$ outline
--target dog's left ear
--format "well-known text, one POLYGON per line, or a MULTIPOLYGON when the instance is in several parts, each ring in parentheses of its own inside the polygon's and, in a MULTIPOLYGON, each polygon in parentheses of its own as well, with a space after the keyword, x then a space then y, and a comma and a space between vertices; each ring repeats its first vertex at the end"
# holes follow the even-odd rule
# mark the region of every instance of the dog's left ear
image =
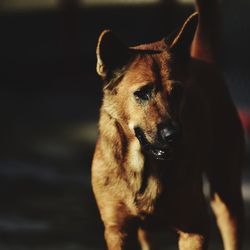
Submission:
POLYGON ((198 13, 195 13, 190 16, 187 19, 180 30, 177 33, 174 37, 166 38, 165 41, 168 45, 170 49, 170 52, 177 56, 178 58, 186 60, 190 57, 192 42, 193 41, 198 22, 198 13))
POLYGON ((97 61, 96 69, 98 74, 105 80, 112 78, 112 74, 117 70, 121 69, 125 66, 126 66, 129 61, 131 57, 131 52, 128 47, 123 44, 113 33, 111 30, 104 30, 99 37, 97 47, 96 49, 97 61))

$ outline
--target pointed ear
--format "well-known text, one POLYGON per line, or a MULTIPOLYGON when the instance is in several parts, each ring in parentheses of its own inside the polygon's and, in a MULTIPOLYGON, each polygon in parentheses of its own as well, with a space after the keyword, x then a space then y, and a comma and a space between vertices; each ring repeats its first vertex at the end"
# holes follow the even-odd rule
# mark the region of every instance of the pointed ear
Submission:
POLYGON ((194 37, 198 22, 198 14, 196 11, 195 13, 188 17, 188 18, 183 25, 179 32, 176 33, 178 34, 173 37, 173 35, 170 39, 166 39, 166 43, 170 46, 170 50, 173 54, 177 55, 178 58, 186 60, 190 57, 191 48, 193 39, 194 37))
POLYGON ((109 79, 107 78, 112 78, 112 74, 117 70, 122 69, 129 61, 131 57, 131 52, 128 47, 126 47, 110 30, 106 30, 101 33, 101 34, 98 40, 97 49, 96 47, 97 62, 96 69, 98 74, 105 80, 109 79))

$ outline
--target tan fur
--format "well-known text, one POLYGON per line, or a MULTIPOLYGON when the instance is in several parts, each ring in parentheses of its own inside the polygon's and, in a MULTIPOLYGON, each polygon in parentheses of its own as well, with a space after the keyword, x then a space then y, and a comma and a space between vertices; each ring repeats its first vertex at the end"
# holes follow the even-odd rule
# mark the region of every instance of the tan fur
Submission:
MULTIPOLYGON (((103 79, 105 84, 103 102, 100 113, 99 130, 100 134, 96 146, 92 167, 92 183, 95 196, 105 228, 105 238, 109 250, 131 250, 138 249, 139 240, 144 250, 154 249, 149 236, 151 231, 160 230, 169 228, 174 229, 180 235, 179 244, 179 250, 201 250, 207 248, 208 228, 208 218, 206 206, 202 190, 202 172, 206 173, 210 182, 211 190, 211 202, 223 239, 225 250, 239 250, 241 243, 241 225, 243 218, 243 210, 240 184, 241 168, 244 150, 243 134, 236 110, 232 102, 219 69, 216 65, 213 46, 209 46, 202 52, 204 36, 200 40, 199 33, 209 30, 209 19, 199 20, 198 28, 192 42, 190 55, 191 59, 180 61, 175 59, 175 53, 181 53, 186 56, 182 49, 194 16, 185 23, 183 28, 170 45, 162 41, 130 48, 124 47, 109 31, 105 31, 100 37, 97 49, 97 72, 103 79), (177 151, 178 155, 173 162, 155 160, 143 152, 139 141, 135 135, 134 128, 138 126, 143 129, 147 140, 152 144, 157 138, 157 125, 174 120, 179 120, 182 126, 182 139, 177 151), (146 103, 140 103, 134 96, 135 91, 149 84, 155 87, 151 97, 146 103), (169 97, 177 84, 181 84, 184 91, 178 107, 169 97), (110 49, 116 50, 109 54, 110 49), (109 47, 109 42, 114 45, 109 47)), ((198 2, 198 11, 203 12, 202 4, 202 0, 198 2)))

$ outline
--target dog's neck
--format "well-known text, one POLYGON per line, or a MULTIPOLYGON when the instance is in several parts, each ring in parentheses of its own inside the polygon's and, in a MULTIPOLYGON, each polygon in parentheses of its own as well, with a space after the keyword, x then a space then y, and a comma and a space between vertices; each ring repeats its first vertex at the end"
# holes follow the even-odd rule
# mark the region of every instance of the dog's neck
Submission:
POLYGON ((131 170, 135 172, 141 172, 144 166, 144 161, 145 159, 143 154, 141 151, 141 147, 139 142, 135 135, 133 134, 127 126, 121 123, 116 119, 106 112, 102 112, 102 114, 99 122, 100 126, 100 135, 105 143, 103 143, 103 150, 110 151, 108 156, 112 158, 117 164, 120 167, 126 168, 127 170, 131 170))
POLYGON ((100 121, 100 131, 101 143, 100 147, 103 152, 104 160, 107 164, 112 161, 112 164, 108 164, 113 167, 111 168, 112 174, 116 173, 115 181, 121 180, 126 182, 128 188, 133 195, 133 199, 137 208, 142 211, 148 213, 155 208, 153 206, 154 202, 161 192, 161 185, 159 176, 157 172, 157 166, 143 155, 140 144, 137 138, 134 136, 127 135, 124 130, 122 125, 108 114, 103 111, 100 121), (148 203, 144 201, 148 199, 148 203), (102 126, 103 123, 107 126, 102 126), (146 203, 147 207, 144 207, 146 203))

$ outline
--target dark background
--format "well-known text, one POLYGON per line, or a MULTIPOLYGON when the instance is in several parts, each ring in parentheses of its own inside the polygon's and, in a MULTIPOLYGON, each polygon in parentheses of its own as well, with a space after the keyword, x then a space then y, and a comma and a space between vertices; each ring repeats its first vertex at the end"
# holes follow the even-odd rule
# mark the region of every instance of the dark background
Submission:
MULTIPOLYGON (((104 249, 103 230, 91 189, 90 180, 91 161, 97 132, 97 124, 102 93, 100 81, 95 72, 95 48, 97 39, 102 29, 111 28, 126 44, 133 45, 158 40, 177 28, 193 10, 193 3, 180 4, 174 1, 159 1, 154 4, 143 5, 143 4, 92 6, 75 1, 59 1, 51 8, 16 8, 12 6, 5 8, 7 1, 0 1, 0 51, 0 150, 0 249, 6 250, 53 249, 81 250, 104 249)), ((234 1, 230 0, 221 2, 223 24, 221 62, 233 98, 244 122, 247 140, 249 140, 250 122, 249 108, 250 104, 249 62, 250 54, 250 3, 246 0, 234 1)), ((247 231, 249 235, 250 203, 250 182, 249 161, 246 161, 243 178, 244 182, 243 191, 246 206, 247 222, 247 231)), ((175 249, 176 239, 173 235, 160 234, 163 249, 175 249)), ((219 249, 221 242, 213 222, 212 227, 212 241, 210 249, 219 249)), ((244 249, 249 249, 250 243, 247 237, 244 249)))

